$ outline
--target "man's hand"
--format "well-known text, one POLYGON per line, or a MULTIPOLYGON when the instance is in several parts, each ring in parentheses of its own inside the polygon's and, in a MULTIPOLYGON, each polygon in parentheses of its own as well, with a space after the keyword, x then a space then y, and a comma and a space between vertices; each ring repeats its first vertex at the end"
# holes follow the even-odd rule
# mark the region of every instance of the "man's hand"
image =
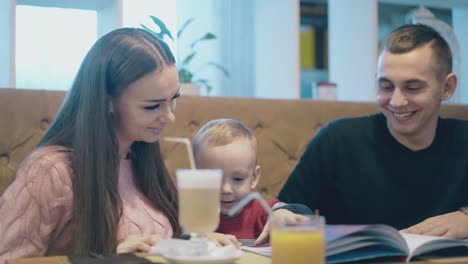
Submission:
POLYGON ((293 224, 302 222, 303 221, 307 221, 309 218, 303 215, 297 214, 285 209, 278 209, 274 211, 273 211, 270 216, 261 233, 258 237, 253 243, 253 247, 264 243, 268 241, 270 230, 271 232, 271 220, 273 216, 278 222, 282 223, 293 224))
POLYGON ((461 212, 457 211, 455 212, 449 213, 442 215, 432 217, 427 219, 422 222, 408 228, 401 230, 402 232, 427 235, 440 236, 448 238, 464 239, 468 237, 468 216, 461 212))
POLYGON ((207 238, 213 242, 218 246, 224 246, 232 244, 238 248, 242 245, 241 244, 234 235, 212 232, 212 233, 207 234, 207 238))
POLYGON ((117 254, 126 253, 142 252, 146 253, 150 250, 152 246, 162 239, 160 236, 154 235, 130 235, 121 243, 117 246, 117 254))

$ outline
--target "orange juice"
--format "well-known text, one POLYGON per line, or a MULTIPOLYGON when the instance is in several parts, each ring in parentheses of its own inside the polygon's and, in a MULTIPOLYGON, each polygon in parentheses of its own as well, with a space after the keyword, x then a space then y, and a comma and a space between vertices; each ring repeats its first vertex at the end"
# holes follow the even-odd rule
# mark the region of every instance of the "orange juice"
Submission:
POLYGON ((272 248, 272 264, 283 264, 287 263, 302 264, 325 264, 325 255, 324 234, 322 230, 286 229, 272 230, 270 236, 272 248))

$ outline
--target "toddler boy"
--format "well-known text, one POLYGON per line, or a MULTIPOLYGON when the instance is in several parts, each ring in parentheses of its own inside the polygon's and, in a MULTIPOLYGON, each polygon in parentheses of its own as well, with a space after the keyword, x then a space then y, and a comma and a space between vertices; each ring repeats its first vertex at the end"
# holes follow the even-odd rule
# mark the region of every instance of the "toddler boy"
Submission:
MULTIPOLYGON (((260 167, 257 163, 257 142, 255 137, 251 130, 240 121, 232 119, 216 119, 209 122, 200 129, 195 136, 193 143, 194 155, 197 168, 204 169, 222 168, 224 173, 221 189, 221 218, 219 226, 216 232, 233 235, 241 239, 248 239, 257 238, 262 232, 268 220, 269 212, 266 212, 257 200, 253 200, 242 209, 236 216, 228 217, 227 215, 230 209, 256 187, 260 178, 260 167)), ((294 221, 303 217, 286 210, 281 210, 280 216, 286 221, 294 221)), ((278 208, 286 204, 280 202, 275 198, 268 202, 271 207, 278 208)), ((307 207, 303 206, 307 210, 300 213, 312 213, 307 207)))

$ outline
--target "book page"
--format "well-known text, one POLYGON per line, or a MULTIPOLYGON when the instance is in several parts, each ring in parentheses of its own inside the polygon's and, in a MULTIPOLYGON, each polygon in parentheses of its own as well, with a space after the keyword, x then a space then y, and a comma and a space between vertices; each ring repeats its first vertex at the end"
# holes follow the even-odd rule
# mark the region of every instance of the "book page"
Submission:
POLYGON ((408 260, 415 256, 424 254, 429 252, 447 248, 462 246, 468 246, 468 241, 455 239, 450 239, 441 237, 424 235, 405 233, 401 233, 401 234, 407 242, 410 252, 409 257, 408 255, 408 260))
POLYGON ((259 254, 260 255, 271 257, 271 251, 272 253, 271 246, 264 246, 260 247, 248 246, 241 246, 241 249, 247 251, 248 251, 259 254))
MULTIPOLYGON (((326 231, 326 253, 327 263, 339 263, 347 261, 365 259, 386 256, 406 256, 409 261, 412 257, 443 249, 461 246, 468 246, 468 241, 416 234, 402 233, 392 227, 381 225, 327 225, 325 229, 326 231)), ((266 256, 271 256, 271 248, 268 244, 258 247, 243 246, 241 249, 266 256)))
MULTIPOLYGON (((409 252, 405 241, 398 231, 391 227, 383 225, 327 225, 325 229, 326 254, 327 260, 332 263, 336 263, 348 260, 356 260, 381 256, 392 256, 399 255, 406 256, 409 252)), ((266 256, 271 256, 271 248, 268 244, 255 247, 249 246, 242 246, 241 249, 266 256)))
POLYGON ((361 247, 366 247, 374 245, 380 245, 389 248, 389 250, 394 249, 400 252, 405 252, 406 256, 409 252, 409 250, 405 240, 395 228, 388 226, 375 224, 377 225, 328 225, 326 231, 326 236, 327 254, 332 255, 361 247))

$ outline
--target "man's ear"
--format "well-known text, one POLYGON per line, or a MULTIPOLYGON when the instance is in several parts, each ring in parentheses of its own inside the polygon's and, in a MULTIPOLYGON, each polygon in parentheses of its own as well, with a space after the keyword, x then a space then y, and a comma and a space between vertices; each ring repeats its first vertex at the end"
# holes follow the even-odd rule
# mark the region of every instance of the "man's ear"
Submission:
POLYGON ((442 100, 446 100, 450 99, 453 95, 457 87, 458 80, 456 75, 453 73, 451 73, 447 75, 443 83, 442 100))
POLYGON ((251 188, 254 189, 257 185, 260 178, 260 166, 258 165, 256 165, 254 171, 253 176, 253 180, 251 184, 251 188))

